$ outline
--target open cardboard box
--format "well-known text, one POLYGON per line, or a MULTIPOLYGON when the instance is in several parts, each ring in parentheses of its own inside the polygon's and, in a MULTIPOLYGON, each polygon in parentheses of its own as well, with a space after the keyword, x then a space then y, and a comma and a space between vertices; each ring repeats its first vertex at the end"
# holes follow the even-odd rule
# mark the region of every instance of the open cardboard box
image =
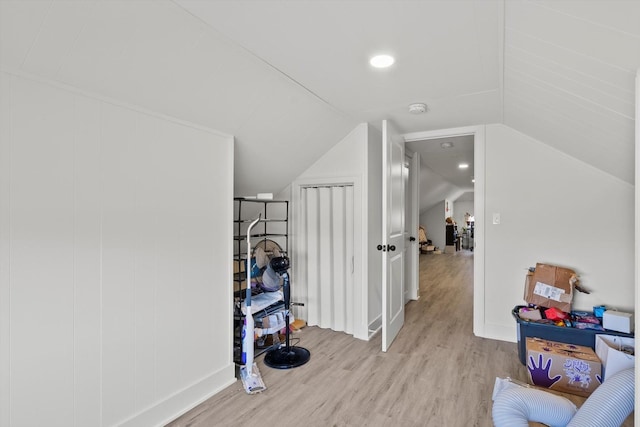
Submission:
POLYGON ((573 280, 577 280, 577 274, 571 269, 546 264, 538 263, 536 265, 535 272, 528 272, 525 281, 525 287, 524 298, 527 303, 533 304, 545 307, 555 307, 567 313, 571 311, 574 284, 573 280))
POLYGON ((635 339, 633 338, 601 334, 596 335, 595 350, 602 363, 603 373, 603 380, 605 381, 619 371, 635 367, 635 339))

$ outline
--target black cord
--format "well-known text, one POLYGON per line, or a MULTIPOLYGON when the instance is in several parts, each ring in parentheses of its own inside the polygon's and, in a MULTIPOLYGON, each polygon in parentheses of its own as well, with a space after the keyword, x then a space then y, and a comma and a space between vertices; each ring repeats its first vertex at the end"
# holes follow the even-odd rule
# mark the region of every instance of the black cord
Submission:
POLYGON ((300 344, 301 339, 299 338, 294 338, 294 339, 290 338, 290 347, 295 347, 299 342, 300 344), (292 343, 292 341, 293 341, 295 340, 295 343, 292 343))

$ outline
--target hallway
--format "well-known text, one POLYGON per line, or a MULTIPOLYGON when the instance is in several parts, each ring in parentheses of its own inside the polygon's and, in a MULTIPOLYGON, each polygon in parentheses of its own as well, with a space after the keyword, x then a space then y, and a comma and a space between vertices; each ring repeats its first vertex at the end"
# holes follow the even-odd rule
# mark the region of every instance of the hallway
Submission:
POLYGON ((466 250, 449 255, 420 255, 420 275, 421 299, 407 303, 405 325, 388 353, 381 353, 380 333, 369 342, 357 340, 346 334, 309 326, 293 337, 300 338, 300 344, 311 351, 310 363, 296 369, 280 371, 265 367, 260 356, 257 361, 268 391, 251 396, 245 394, 240 382, 236 382, 169 425, 199 427, 240 425, 244 427, 257 426, 374 426, 491 426, 491 397, 495 376, 509 376, 523 380, 527 371, 518 361, 516 344, 478 338, 472 335, 473 253, 466 250))
MULTIPOLYGON (((238 381, 170 424, 171 427, 241 426, 246 427, 296 426, 317 427, 335 426, 372 427, 386 426, 427 427, 492 427, 491 399, 495 378, 508 376, 526 382, 527 376, 526 368, 519 362, 516 344, 475 337, 472 332, 473 276, 473 253, 465 250, 450 254, 420 254, 420 299, 406 304, 405 323, 389 352, 382 354, 380 333, 368 342, 355 339, 351 335, 310 326, 294 335, 293 344, 300 338, 300 345, 311 351, 311 361, 299 368, 281 371, 266 367, 259 356, 258 365, 268 389, 260 394, 248 396, 238 381)), ((575 396, 565 395, 579 405, 585 399, 575 396)), ((622 426, 633 427, 633 413, 622 426)))

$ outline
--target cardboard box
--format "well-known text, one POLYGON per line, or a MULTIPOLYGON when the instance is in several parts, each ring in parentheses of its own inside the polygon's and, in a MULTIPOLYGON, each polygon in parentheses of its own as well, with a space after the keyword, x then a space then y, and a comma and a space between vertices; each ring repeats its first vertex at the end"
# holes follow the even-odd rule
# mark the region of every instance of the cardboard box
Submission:
POLYGON ((243 260, 234 259, 233 265, 234 281, 234 291, 240 291, 246 289, 246 262, 243 260))
POLYGON ((634 355, 635 339, 626 337, 600 334, 596 335, 595 350, 602 363, 603 373, 603 381, 620 371, 635 366, 635 359, 634 355))
POLYGON ((604 328, 615 331, 627 333, 631 333, 634 329, 634 325, 633 314, 609 310, 608 310, 603 313, 603 319, 602 323, 604 328))
POLYGON ((519 308, 518 315, 520 319, 531 320, 541 320, 542 318, 540 310, 526 307, 521 307, 523 308, 519 308))
POLYGON ((595 352, 590 347, 562 343, 534 338, 527 338, 527 365, 529 380, 531 384, 542 387, 586 397, 590 395, 600 384, 601 372, 601 363, 595 352))
POLYGON ((570 312, 573 295, 573 288, 572 277, 578 278, 573 270, 546 264, 536 263, 535 272, 530 272, 526 275, 524 300, 528 303, 546 307, 554 307, 566 312, 570 312))

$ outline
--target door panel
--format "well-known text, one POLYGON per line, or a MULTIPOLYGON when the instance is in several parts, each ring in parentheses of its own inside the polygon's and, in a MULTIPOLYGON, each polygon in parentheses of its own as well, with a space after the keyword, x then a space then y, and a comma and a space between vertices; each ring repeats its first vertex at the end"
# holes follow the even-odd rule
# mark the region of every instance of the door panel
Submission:
POLYGON ((386 352, 402 327, 404 322, 404 288, 405 250, 404 226, 405 216, 405 197, 403 172, 405 155, 404 154, 404 141, 398 132, 394 130, 391 124, 386 120, 382 122, 383 176, 383 228, 382 233, 383 239, 382 248, 383 252, 382 297, 382 350, 386 352))

